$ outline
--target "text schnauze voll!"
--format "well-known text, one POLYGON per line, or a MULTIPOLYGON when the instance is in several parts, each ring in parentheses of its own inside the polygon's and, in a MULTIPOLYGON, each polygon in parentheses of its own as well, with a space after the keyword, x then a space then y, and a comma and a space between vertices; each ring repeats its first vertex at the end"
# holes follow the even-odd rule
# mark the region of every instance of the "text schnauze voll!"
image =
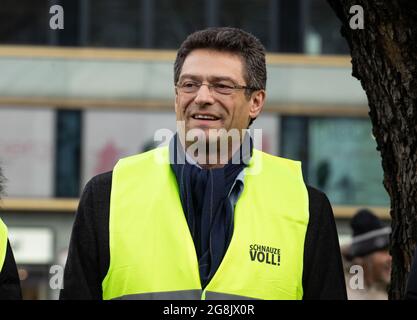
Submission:
POLYGON ((253 244, 249 246, 250 252, 250 257, 252 261, 275 265, 279 266, 280 264, 280 249, 274 248, 269 246, 254 244, 253 244))

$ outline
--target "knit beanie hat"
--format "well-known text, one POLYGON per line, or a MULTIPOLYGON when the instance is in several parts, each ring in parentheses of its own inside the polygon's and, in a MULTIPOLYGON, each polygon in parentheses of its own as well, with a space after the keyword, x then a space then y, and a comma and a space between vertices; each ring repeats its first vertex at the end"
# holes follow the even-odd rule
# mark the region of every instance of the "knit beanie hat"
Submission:
POLYGON ((358 257, 362 257, 377 251, 387 249, 389 245, 389 239, 391 231, 390 227, 383 224, 381 220, 368 209, 360 209, 352 219, 350 224, 353 232, 353 236, 351 246, 351 250, 350 254, 351 258, 358 257))

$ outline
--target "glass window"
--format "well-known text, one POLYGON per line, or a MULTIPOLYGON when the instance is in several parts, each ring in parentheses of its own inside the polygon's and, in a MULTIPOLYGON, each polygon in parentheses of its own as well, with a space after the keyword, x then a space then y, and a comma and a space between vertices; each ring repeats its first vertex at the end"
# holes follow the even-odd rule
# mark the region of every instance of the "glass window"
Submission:
POLYGON ((30 0, 21 0, 17 1, 11 0, 1 0, 0 11, 0 44, 48 44, 49 29, 49 8, 47 0, 40 0, 36 1, 30 0))
POLYGON ((307 183, 325 192, 333 205, 364 205, 389 206, 389 197, 383 185, 383 173, 380 155, 376 148, 376 143, 372 135, 370 119, 364 118, 309 118, 306 125, 304 117, 284 117, 282 127, 284 131, 281 152, 282 156, 303 161, 305 179, 307 183), (289 145, 293 145, 292 149, 289 145))
POLYGON ((244 1, 238 0, 228 0, 226 1, 221 1, 219 13, 219 25, 224 26, 238 27, 254 34, 266 46, 269 42, 269 0, 248 0, 244 1))
POLYGON ((305 36, 305 41, 304 45, 306 53, 315 54, 349 54, 349 49, 346 41, 342 36, 340 30, 342 24, 327 2, 322 0, 308 0, 307 12, 307 16, 305 20, 306 25, 305 36))
POLYGON ((210 26, 229 26, 241 28, 256 35, 270 52, 304 52, 314 54, 345 54, 349 52, 346 41, 340 34, 340 22, 326 1, 318 0, 150 0, 126 0, 122 1, 106 0, 85 0, 81 1, 65 0, 40 0, 35 2, 30 0, 21 0, 17 1, 3 0, 0 7, 0 44, 25 44, 75 46, 176 49, 189 33, 210 26), (64 30, 50 30, 49 21, 52 16, 48 9, 55 4, 61 5, 64 10, 64 30))
POLYGON ((153 38, 153 47, 158 48, 174 49, 179 47, 182 41, 192 32, 204 28, 206 24, 205 11, 205 0, 195 0, 191 1, 183 0, 155 0, 154 5, 153 38))
POLYGON ((325 192, 334 204, 363 205, 388 205, 388 195, 383 186, 383 173, 380 156, 376 148, 376 143, 372 134, 371 124, 368 119, 336 118, 312 118, 309 125, 309 172, 308 181, 325 192))
POLYGON ((81 8, 81 11, 88 11, 86 21, 82 20, 83 14, 80 15, 82 27, 80 35, 84 34, 83 37, 86 45, 95 46, 128 47, 138 47, 141 40, 141 35, 140 33, 141 27, 139 19, 140 11, 140 1, 136 0, 112 1, 114 0, 90 0, 88 4, 81 8))

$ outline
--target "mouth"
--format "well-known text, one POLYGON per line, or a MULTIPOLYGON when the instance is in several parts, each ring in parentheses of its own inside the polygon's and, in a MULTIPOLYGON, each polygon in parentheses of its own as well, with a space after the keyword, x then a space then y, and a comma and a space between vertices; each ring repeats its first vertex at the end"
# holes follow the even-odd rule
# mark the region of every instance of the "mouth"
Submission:
POLYGON ((205 121, 215 121, 220 120, 220 117, 214 116, 216 115, 206 114, 197 113, 193 115, 190 117, 196 120, 205 121))

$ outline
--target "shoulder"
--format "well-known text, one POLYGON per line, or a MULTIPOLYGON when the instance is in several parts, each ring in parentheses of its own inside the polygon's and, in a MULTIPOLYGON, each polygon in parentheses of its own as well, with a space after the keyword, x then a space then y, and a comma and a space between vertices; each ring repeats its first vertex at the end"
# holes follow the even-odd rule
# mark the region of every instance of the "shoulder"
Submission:
POLYGON ((274 155, 258 150, 254 149, 254 154, 252 158, 256 161, 262 160, 261 161, 266 163, 269 165, 269 169, 274 168, 285 168, 286 170, 290 169, 291 171, 295 170, 298 172, 301 167, 301 162, 299 161, 274 155))
POLYGON ((315 205, 315 206, 324 204, 329 203, 329 201, 325 193, 311 186, 306 184, 306 186, 308 193, 310 205, 315 205))
POLYGON ((95 176, 88 182, 89 185, 90 183, 92 187, 103 187, 109 185, 111 185, 112 177, 112 171, 108 171, 110 172, 103 173, 95 176))
POLYGON ((329 200, 325 193, 313 187, 306 185, 307 188, 309 201, 310 227, 316 231, 321 230, 328 228, 333 228, 335 223, 334 218, 333 211, 329 200))
POLYGON ((108 224, 110 203, 112 172, 105 172, 107 173, 100 174, 92 178, 86 185, 80 198, 73 229, 76 230, 82 239, 87 239, 92 232, 97 236, 101 244, 105 242, 108 232, 108 224))
POLYGON ((97 175, 90 179, 86 184, 81 195, 79 205, 79 210, 89 208, 95 208, 99 205, 105 203, 105 204, 109 203, 110 199, 112 179, 112 171, 110 171, 105 173, 97 175))
POLYGON ((112 178, 112 171, 108 171, 110 172, 103 173, 95 176, 88 181, 84 189, 84 193, 86 192, 90 192, 95 194, 98 193, 106 192, 108 190, 109 192, 111 188, 112 178))
MULTIPOLYGON (((284 170, 289 170, 299 175, 302 174, 301 169, 301 162, 294 160, 277 156, 263 152, 257 149, 255 155, 262 156, 262 161, 267 161, 270 166, 269 168, 284 168, 284 170)), ((310 207, 310 210, 313 206, 313 209, 320 209, 321 206, 326 205, 330 205, 329 201, 325 193, 311 186, 306 184, 306 188, 307 188, 310 207)))
POLYGON ((255 149, 248 167, 247 172, 267 182, 268 186, 274 186, 278 188, 284 185, 289 185, 295 188, 303 187, 303 193, 305 193, 304 182, 302 174, 301 162, 269 154, 255 149))

